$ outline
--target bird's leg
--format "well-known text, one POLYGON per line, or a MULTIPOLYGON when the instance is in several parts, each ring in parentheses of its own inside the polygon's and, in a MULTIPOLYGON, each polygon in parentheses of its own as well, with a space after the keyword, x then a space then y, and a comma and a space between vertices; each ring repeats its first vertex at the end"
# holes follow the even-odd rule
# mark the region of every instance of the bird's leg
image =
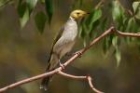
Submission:
POLYGON ((56 54, 58 59, 58 63, 61 68, 62 66, 62 69, 65 69, 65 65, 61 63, 61 60, 59 59, 61 59, 59 54, 56 54))
POLYGON ((62 69, 65 69, 65 65, 61 63, 60 59, 59 62, 60 67, 62 67, 62 69))

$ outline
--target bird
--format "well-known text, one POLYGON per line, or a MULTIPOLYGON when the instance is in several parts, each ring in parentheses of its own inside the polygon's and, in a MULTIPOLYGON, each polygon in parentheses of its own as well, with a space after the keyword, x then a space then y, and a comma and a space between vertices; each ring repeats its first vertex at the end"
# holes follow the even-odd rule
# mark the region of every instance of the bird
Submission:
MULTIPOLYGON (((48 60, 48 65, 46 69, 46 71, 51 71, 57 67, 58 65, 63 66, 61 63, 61 58, 71 51, 76 41, 76 40, 78 33, 78 20, 83 19, 86 15, 90 14, 89 13, 80 9, 75 9, 77 10, 73 10, 70 14, 69 18, 68 19, 64 25, 60 30, 53 42, 52 47, 50 52, 50 56, 48 60)), ((41 83, 40 88, 40 89, 47 90, 49 81, 50 81, 51 77, 51 76, 49 77, 44 77, 41 83)))

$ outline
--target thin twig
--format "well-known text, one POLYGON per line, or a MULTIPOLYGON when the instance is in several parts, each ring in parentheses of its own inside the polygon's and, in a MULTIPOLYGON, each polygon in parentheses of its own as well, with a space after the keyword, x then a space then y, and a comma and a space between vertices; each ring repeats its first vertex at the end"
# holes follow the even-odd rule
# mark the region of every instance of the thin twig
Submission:
POLYGON ((0 93, 4 92, 8 90, 16 87, 20 85, 24 85, 23 84, 31 82, 42 78, 43 77, 49 76, 54 74, 58 72, 58 70, 62 70, 59 68, 57 69, 52 71, 42 74, 28 78, 17 82, 4 87, 0 89, 0 93))
POLYGON ((114 31, 116 32, 116 34, 124 37, 125 36, 136 37, 140 37, 140 33, 135 33, 123 32, 118 30, 114 31))
POLYGON ((59 71, 58 74, 66 77, 79 80, 86 79, 87 76, 78 76, 70 74, 64 73, 66 72, 59 71))
POLYGON ((90 87, 94 92, 99 93, 105 93, 95 88, 92 83, 92 78, 89 76, 77 76, 70 74, 64 73, 66 72, 59 71, 58 74, 59 74, 66 77, 74 79, 81 80, 82 79, 83 80, 87 80, 90 87))
POLYGON ((89 76, 87 76, 87 78, 90 88, 97 93, 105 93, 95 88, 92 83, 92 78, 89 76))

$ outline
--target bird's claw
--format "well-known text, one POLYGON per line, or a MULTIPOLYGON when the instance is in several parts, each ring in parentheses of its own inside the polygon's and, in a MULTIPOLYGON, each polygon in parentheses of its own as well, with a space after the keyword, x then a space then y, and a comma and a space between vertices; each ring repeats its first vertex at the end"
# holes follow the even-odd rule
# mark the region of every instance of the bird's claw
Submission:
POLYGON ((80 58, 82 54, 81 51, 76 51, 78 52, 73 53, 73 55, 79 55, 80 58))
POLYGON ((61 63, 59 63, 60 67, 62 67, 62 69, 65 69, 65 65, 61 63))

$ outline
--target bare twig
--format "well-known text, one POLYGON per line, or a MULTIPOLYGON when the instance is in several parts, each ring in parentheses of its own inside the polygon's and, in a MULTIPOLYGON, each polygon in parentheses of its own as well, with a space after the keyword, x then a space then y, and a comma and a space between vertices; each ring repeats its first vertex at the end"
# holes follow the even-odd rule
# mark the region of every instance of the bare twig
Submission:
POLYGON ((43 77, 49 76, 53 74, 57 73, 57 71, 61 68, 54 70, 53 71, 42 74, 32 77, 19 81, 15 83, 9 85, 0 89, 0 93, 4 92, 8 90, 16 87, 20 85, 34 81, 39 79, 43 77))
POLYGON ((116 29, 116 34, 124 37, 125 36, 136 37, 140 37, 140 33, 132 33, 124 32, 117 30, 116 29))
POLYGON ((86 79, 86 76, 77 76, 65 73, 61 71, 59 71, 58 74, 66 77, 79 80, 84 79, 86 79))
POLYGON ((90 88, 97 93, 105 93, 95 88, 92 83, 92 78, 89 76, 87 76, 87 78, 90 88))
POLYGON ((59 71, 58 74, 59 74, 66 77, 74 79, 81 80, 82 79, 83 80, 87 80, 89 85, 91 89, 97 93, 105 93, 95 88, 92 83, 92 78, 89 76, 77 76, 65 73, 61 71, 59 71))
MULTIPOLYGON (((54 71, 46 72, 46 73, 31 77, 17 82, 6 86, 2 88, 0 88, 0 93, 4 92, 8 90, 24 84, 27 83, 40 79, 44 77, 50 76, 55 74, 59 74, 64 76, 67 77, 74 79, 80 80, 85 79, 87 79, 88 82, 90 87, 94 92, 99 93, 104 93, 100 91, 95 88, 92 83, 92 78, 89 76, 77 76, 68 74, 61 71, 62 69, 62 67, 59 67, 53 70, 54 71)), ((121 36, 125 36, 136 37, 140 37, 140 33, 129 33, 123 32, 116 30, 115 29, 113 26, 111 27, 99 36, 92 41, 88 46, 82 49, 77 53, 70 58, 70 59, 66 61, 63 65, 67 66, 68 65, 79 57, 85 52, 89 49, 95 44, 100 41, 100 40, 104 38, 108 35, 112 33, 116 33, 116 35, 121 36)))

